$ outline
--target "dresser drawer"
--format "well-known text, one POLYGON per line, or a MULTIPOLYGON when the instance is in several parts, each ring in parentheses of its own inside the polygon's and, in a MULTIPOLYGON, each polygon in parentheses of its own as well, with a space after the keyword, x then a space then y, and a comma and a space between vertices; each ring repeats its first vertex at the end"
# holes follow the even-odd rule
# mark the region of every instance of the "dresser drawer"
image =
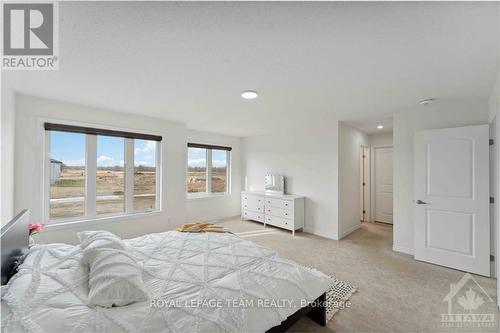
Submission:
POLYGON ((260 200, 260 202, 257 200, 244 200, 246 201, 242 201, 242 210, 247 210, 262 213, 264 212, 264 204, 262 201, 264 200, 260 200))
POLYGON ((290 220, 273 216, 266 215, 265 218, 266 224, 272 225, 278 227, 290 230, 294 230, 294 224, 292 220, 290 220))
POLYGON ((242 217, 245 219, 253 220, 261 222, 264 222, 264 214, 256 212, 246 210, 242 210, 242 217))
POLYGON ((262 210, 264 206, 264 198, 258 196, 246 195, 242 195, 241 201, 242 203, 242 207, 245 205, 253 207, 261 207, 262 210))
POLYGON ((265 203, 266 207, 268 206, 285 209, 293 209, 293 201, 289 200, 285 200, 274 198, 265 198, 265 203))
POLYGON ((265 207, 265 213, 266 215, 270 215, 276 217, 288 219, 293 219, 294 217, 293 210, 289 209, 285 209, 274 207, 267 205, 265 207))

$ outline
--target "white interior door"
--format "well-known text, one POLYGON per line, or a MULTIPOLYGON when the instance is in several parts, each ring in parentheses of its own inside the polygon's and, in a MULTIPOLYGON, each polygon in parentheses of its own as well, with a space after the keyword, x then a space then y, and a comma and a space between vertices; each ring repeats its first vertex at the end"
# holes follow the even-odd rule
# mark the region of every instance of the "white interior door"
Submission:
POLYGON ((374 212, 374 221, 393 224, 393 147, 374 147, 374 181, 375 185, 374 212))
POLYGON ((423 131, 415 133, 415 212, 415 255, 416 259, 483 275, 489 276, 490 272, 489 256, 490 252, 489 197, 489 134, 488 125, 475 126, 423 131))

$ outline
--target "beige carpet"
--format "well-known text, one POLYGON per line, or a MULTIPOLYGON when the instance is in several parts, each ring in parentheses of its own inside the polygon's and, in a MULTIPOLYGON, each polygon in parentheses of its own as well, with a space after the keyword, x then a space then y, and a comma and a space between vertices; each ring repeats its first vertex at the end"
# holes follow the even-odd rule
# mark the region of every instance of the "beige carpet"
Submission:
POLYGON ((326 327, 319 326, 307 318, 300 319, 289 331, 295 332, 448 332, 499 331, 498 314, 496 303, 496 280, 474 275, 475 279, 494 301, 492 303, 483 295, 484 304, 480 306, 481 313, 491 313, 494 317, 493 327, 461 327, 454 323, 448 327, 441 323, 441 314, 447 314, 447 304, 443 300, 450 290, 450 283, 456 283, 464 276, 463 272, 431 264, 416 261, 410 256, 392 251, 392 226, 375 223, 363 223, 362 227, 341 241, 335 241, 300 232, 293 239, 290 232, 268 227, 269 233, 251 233, 255 230, 261 231, 265 228, 259 223, 234 219, 218 222, 236 233, 259 244, 276 249, 282 256, 296 261, 301 264, 314 267, 328 274, 358 286, 358 292, 351 297, 352 306, 337 313, 326 327))

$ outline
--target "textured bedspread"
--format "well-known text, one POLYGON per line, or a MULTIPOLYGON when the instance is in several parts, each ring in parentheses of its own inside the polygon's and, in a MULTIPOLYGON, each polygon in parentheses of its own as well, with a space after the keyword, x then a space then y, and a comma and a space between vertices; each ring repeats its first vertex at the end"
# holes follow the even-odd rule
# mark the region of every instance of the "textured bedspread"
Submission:
POLYGON ((82 251, 80 247, 62 244, 40 245, 34 246, 18 272, 3 291, 2 302, 2 329, 6 332, 17 331, 50 332, 160 332, 262 332, 279 324, 308 301, 313 301, 331 285, 332 279, 322 273, 300 266, 293 262, 279 257, 275 251, 231 234, 207 233, 199 234, 172 232, 152 234, 125 241, 143 268, 143 279, 150 293, 150 300, 122 307, 106 308, 88 306, 87 298, 88 290, 87 268, 81 263, 82 251))

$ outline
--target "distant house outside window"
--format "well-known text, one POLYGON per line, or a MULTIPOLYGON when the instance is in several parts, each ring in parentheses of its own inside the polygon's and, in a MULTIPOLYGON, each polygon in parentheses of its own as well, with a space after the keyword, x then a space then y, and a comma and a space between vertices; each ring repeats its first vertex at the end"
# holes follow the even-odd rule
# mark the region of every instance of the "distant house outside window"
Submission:
POLYGON ((50 183, 53 184, 59 180, 61 176, 62 162, 54 159, 51 159, 50 162, 50 170, 51 174, 50 179, 50 183))

